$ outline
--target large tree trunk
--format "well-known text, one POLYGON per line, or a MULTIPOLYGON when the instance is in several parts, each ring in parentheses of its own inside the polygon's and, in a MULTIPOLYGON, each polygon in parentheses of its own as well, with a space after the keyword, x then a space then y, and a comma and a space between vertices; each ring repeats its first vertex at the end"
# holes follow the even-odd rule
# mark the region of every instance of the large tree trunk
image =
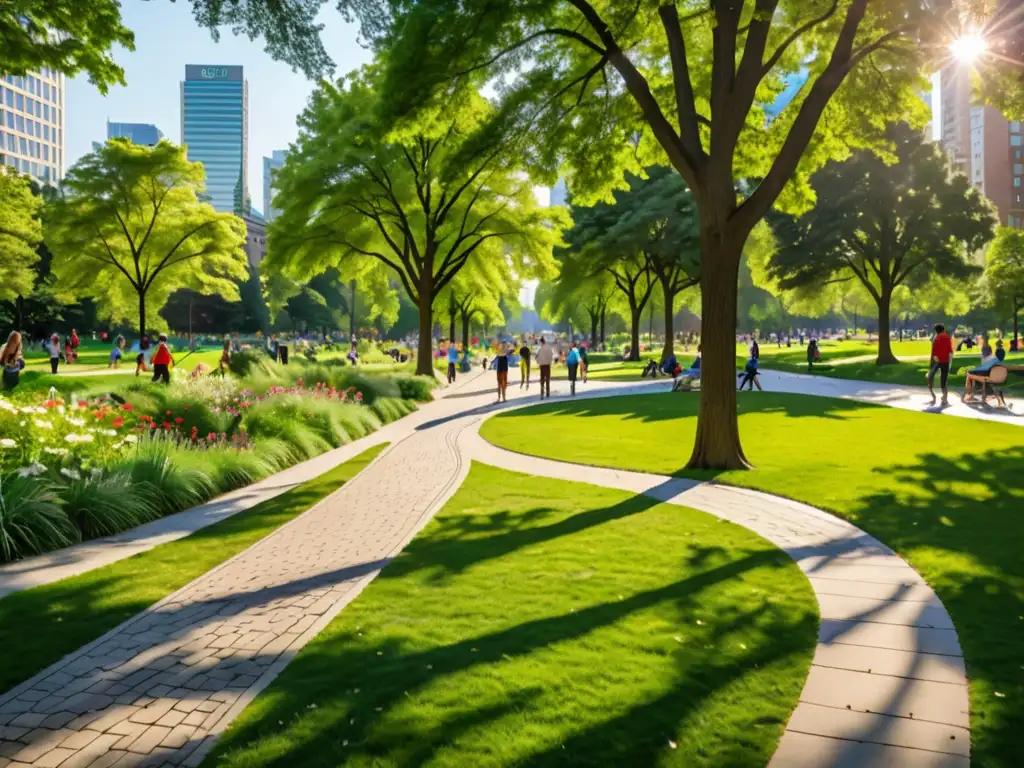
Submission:
POLYGON ((663 362, 669 358, 674 352, 674 297, 663 280, 663 293, 665 297, 664 306, 665 340, 661 361, 663 362))
POLYGON ((15 311, 16 313, 14 330, 22 331, 24 322, 24 298, 22 295, 18 295, 15 302, 15 311))
POLYGON ((880 297, 877 302, 878 308, 878 355, 876 361, 876 365, 885 365, 898 364, 898 360, 892 352, 890 334, 890 317, 891 293, 883 288, 880 292, 880 297))
POLYGON ((354 278, 350 284, 351 291, 350 312, 350 341, 356 338, 356 282, 354 278))
POLYGON ((603 307, 601 311, 600 320, 600 344, 603 346, 605 343, 606 311, 606 307, 603 307))
POLYGON ((433 376, 432 347, 432 332, 433 326, 432 307, 433 297, 431 293, 421 289, 419 305, 419 345, 417 355, 417 362, 416 373, 420 375, 433 376))
POLYGON ((470 315, 464 311, 462 313, 462 339, 463 349, 468 349, 469 345, 470 315))
POLYGON ((454 344, 456 339, 456 311, 452 308, 449 315, 449 331, 448 338, 450 343, 454 344))
POLYGON ((140 339, 146 334, 146 316, 145 293, 138 293, 139 305, 139 317, 140 339))
POLYGON ((704 231, 701 240, 701 293, 702 299, 701 342, 702 346, 700 399, 695 444, 687 467, 694 469, 743 469, 751 467, 744 456, 739 437, 736 406, 736 326, 738 270, 743 241, 736 238, 727 239, 717 233, 704 231))
POLYGON ((591 334, 590 332, 591 345, 596 345, 598 337, 598 322, 599 312, 591 312, 588 310, 591 322, 591 334))
POLYGON ((642 313, 642 307, 638 307, 635 302, 630 301, 631 327, 631 346, 629 358, 630 361, 640 361, 640 325, 642 313))

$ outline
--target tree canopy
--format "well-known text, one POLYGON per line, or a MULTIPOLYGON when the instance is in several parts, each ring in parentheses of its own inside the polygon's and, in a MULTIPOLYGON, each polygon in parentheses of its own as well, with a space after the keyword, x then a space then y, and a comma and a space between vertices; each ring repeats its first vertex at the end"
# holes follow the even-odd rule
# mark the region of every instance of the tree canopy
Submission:
POLYGON ((938 275, 964 281, 979 271, 971 259, 992 237, 997 221, 991 206, 963 174, 954 174, 944 153, 910 126, 899 124, 889 130, 893 153, 888 159, 867 151, 856 152, 848 161, 826 165, 812 180, 818 203, 800 218, 782 215, 773 220, 778 246, 768 265, 768 271, 782 289, 805 287, 813 292, 842 281, 858 281, 873 298, 878 310, 879 343, 878 364, 896 363, 888 340, 893 292, 900 288, 921 288, 938 275))
POLYGON ((1019 335, 1019 313, 1024 304, 1024 231, 1012 228, 1001 227, 987 252, 985 272, 985 283, 992 297, 998 305, 1011 308, 1015 340, 1019 335))
POLYGON ((30 294, 35 281, 35 265, 40 259, 36 248, 42 239, 40 212, 42 204, 41 198, 33 193, 31 181, 15 172, 6 165, 0 168, 0 272, 3 276, 0 286, 0 301, 7 301, 30 294))
POLYGON ((534 127, 530 160, 553 177, 559 167, 568 170, 576 196, 600 196, 621 183, 623 169, 665 163, 676 170, 692 191, 700 224, 703 356, 701 401, 691 467, 738 468, 748 466, 739 442, 734 381, 737 280, 743 245, 755 225, 776 205, 796 214, 813 202, 808 176, 829 159, 845 157, 851 149, 883 146, 883 127, 897 119, 923 124, 927 112, 918 94, 936 63, 935 51, 946 51, 956 15, 965 5, 979 7, 987 1, 864 0, 680 0, 658 3, 582 0, 494 3, 489 0, 349 0, 343 5, 362 19, 364 31, 389 56, 384 87, 391 112, 402 115, 420 106, 443 104, 462 82, 498 83, 506 103, 523 107, 515 114, 534 127), (790 82, 802 83, 783 105, 774 103, 790 82))
POLYGON ((380 91, 374 67, 368 67, 334 84, 323 83, 300 119, 300 135, 277 179, 277 205, 283 210, 271 226, 270 251, 264 264, 294 279, 304 279, 334 265, 344 273, 368 269, 375 264, 387 266, 420 309, 419 373, 431 374, 431 336, 433 305, 437 296, 471 260, 508 260, 519 277, 542 275, 551 269, 551 248, 559 241, 560 210, 539 207, 529 178, 524 174, 503 116, 473 89, 462 90, 442 108, 423 111, 411 119, 390 123, 379 116, 380 91))
POLYGON ((204 294, 218 293, 228 300, 239 300, 238 284, 249 276, 243 247, 246 225, 233 214, 215 212, 212 206, 199 200, 205 178, 201 163, 187 161, 184 149, 165 141, 152 148, 136 145, 125 139, 113 139, 72 166, 44 217, 47 243, 54 255, 52 267, 60 290, 96 298, 103 312, 115 320, 127 319, 137 310, 141 335, 146 332, 146 312, 158 312, 174 289, 189 288, 204 294))

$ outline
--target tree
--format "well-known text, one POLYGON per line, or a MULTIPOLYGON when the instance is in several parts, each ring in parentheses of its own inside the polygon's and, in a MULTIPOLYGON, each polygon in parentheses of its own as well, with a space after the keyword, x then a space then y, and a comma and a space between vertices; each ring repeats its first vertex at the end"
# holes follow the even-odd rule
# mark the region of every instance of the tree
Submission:
POLYGON ((550 252, 558 237, 558 210, 538 206, 529 179, 519 171, 517 158, 501 114, 472 89, 459 92, 442 109, 428 110, 403 123, 383 123, 377 116, 381 96, 372 66, 334 84, 323 84, 300 119, 300 137, 276 179, 283 213, 271 224, 270 251, 264 264, 300 280, 329 266, 354 268, 346 262, 383 264, 391 270, 421 311, 417 373, 432 376, 431 343, 434 301, 441 290, 473 259, 510 260, 517 275, 544 274, 550 267, 550 252))
POLYGON ((218 294, 231 301, 239 300, 238 284, 249 276, 244 252, 245 226, 241 219, 199 201, 204 175, 201 163, 187 161, 184 149, 165 141, 152 148, 136 145, 125 139, 113 139, 81 159, 67 174, 55 199, 45 208, 44 221, 45 236, 54 256, 52 267, 60 291, 97 298, 102 310, 114 320, 127 319, 137 307, 140 335, 146 332, 147 311, 159 311, 172 291, 188 287, 203 294, 218 294))
POLYGON ((3 165, 0 169, 0 273, 4 277, 0 284, 0 301, 7 301, 23 297, 31 293, 35 280, 35 266, 40 258, 37 248, 42 239, 42 229, 40 221, 41 198, 33 193, 31 181, 3 165))
POLYGON ((997 303, 1006 306, 1012 307, 1012 321, 1014 332, 1014 344, 1019 350, 1019 313, 1024 304, 1024 231, 1001 226, 987 253, 985 272, 985 283, 997 303))
POLYGON ((555 0, 530 3, 475 0, 453 3, 435 0, 348 0, 343 7, 360 16, 365 34, 389 54, 386 89, 393 114, 446 100, 456 81, 500 82, 505 99, 524 104, 523 114, 534 126, 535 148, 529 155, 553 175, 558 164, 569 168, 576 193, 600 194, 619 181, 621 168, 667 162, 681 175, 694 195, 700 226, 703 357, 698 429, 689 467, 738 468, 748 466, 739 441, 734 380, 737 274, 744 241, 774 204, 795 212, 810 202, 807 175, 831 157, 843 157, 851 148, 877 146, 881 126, 910 114, 922 125, 927 116, 917 93, 934 67, 928 51, 945 51, 954 12, 964 6, 981 6, 986 0, 939 4, 908 0, 669 0, 661 2, 621 2, 617 0, 555 0), (795 73, 806 73, 806 81, 783 108, 765 112, 795 73))
POLYGON ((812 180, 818 204, 800 218, 777 216, 774 229, 779 246, 768 267, 783 289, 802 286, 812 289, 843 281, 859 281, 874 299, 878 314, 879 346, 877 360, 878 365, 898 363, 892 352, 889 333, 893 291, 901 286, 922 287, 936 274, 965 281, 976 272, 971 256, 991 239, 997 223, 991 206, 965 176, 953 173, 943 152, 906 124, 898 124, 889 130, 893 153, 889 164, 873 152, 860 151, 845 162, 827 164, 812 180))

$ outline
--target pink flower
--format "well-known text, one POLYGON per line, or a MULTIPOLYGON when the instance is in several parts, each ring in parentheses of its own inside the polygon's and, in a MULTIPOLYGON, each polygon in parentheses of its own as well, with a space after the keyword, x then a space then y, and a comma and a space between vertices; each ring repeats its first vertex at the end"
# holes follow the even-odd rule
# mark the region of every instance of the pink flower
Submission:
POLYGON ((178 417, 174 419, 175 424, 179 425, 183 423, 183 419, 182 417, 178 417))
POLYGON ((363 398, 363 396, 361 392, 356 392, 355 397, 355 398, 357 402, 361 402, 363 398))

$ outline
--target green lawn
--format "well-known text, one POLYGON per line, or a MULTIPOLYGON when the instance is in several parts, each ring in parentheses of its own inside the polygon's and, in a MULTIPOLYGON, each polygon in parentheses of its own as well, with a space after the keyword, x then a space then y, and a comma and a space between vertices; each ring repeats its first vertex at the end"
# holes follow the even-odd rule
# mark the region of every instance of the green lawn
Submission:
POLYGON ((209 766, 452 766, 765 766, 801 691, 815 643, 818 623, 814 598, 806 580, 787 556, 749 531, 699 512, 608 489, 535 478, 476 464, 458 493, 392 564, 310 644, 239 717, 203 764, 209 766))
MULTIPOLYGON (((1019 734, 1024 731, 1024 600, 1024 427, 921 413, 826 398, 767 393, 747 393, 739 397, 740 429, 748 457, 757 467, 756 471, 715 473, 715 481, 756 488, 803 501, 843 516, 895 549, 923 574, 947 607, 959 632, 971 682, 972 760, 982 766, 1020 766, 1019 734)), ((694 436, 698 395, 686 393, 552 403, 495 416, 483 424, 482 434, 492 442, 514 450, 562 460, 666 474, 695 475, 683 470, 694 436)))
MULTIPOLYGON (((78 350, 78 358, 72 365, 66 365, 62 359, 58 372, 84 372, 108 369, 111 344, 89 340, 82 342, 78 350)), ((221 353, 220 346, 206 345, 185 358, 189 350, 174 351, 175 360, 180 360, 188 371, 201 361, 214 367, 218 364, 221 353)), ((49 372, 50 368, 48 353, 44 352, 36 343, 25 349, 26 371, 49 372)), ((131 350, 132 339, 124 347, 121 369, 135 370, 135 354, 131 350)))
POLYGON ((0 693, 30 677, 248 547, 304 511, 351 479, 385 447, 386 443, 371 448, 317 478, 258 505, 181 539, 78 576, 0 598, 0 648, 4 649, 0 666, 0 693))

